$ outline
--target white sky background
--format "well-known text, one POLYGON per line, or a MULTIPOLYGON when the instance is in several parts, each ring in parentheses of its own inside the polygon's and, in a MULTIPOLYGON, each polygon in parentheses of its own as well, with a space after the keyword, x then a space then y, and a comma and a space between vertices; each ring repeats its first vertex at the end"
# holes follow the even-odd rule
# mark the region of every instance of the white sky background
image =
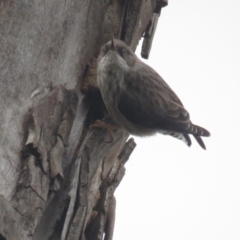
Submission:
POLYGON ((159 135, 149 138, 135 138, 137 146, 126 166, 126 175, 116 192, 117 204, 117 213, 114 240, 144 240, 148 239, 173 240, 240 240, 240 234, 240 1, 236 0, 231 1, 215 0, 210 1, 190 0, 170 0, 168 7, 162 9, 149 60, 145 61, 154 68, 166 81, 177 94, 190 114, 193 122, 208 129, 212 136, 204 139, 208 151, 203 150, 192 137, 192 147, 188 148, 183 142, 170 137, 159 135))

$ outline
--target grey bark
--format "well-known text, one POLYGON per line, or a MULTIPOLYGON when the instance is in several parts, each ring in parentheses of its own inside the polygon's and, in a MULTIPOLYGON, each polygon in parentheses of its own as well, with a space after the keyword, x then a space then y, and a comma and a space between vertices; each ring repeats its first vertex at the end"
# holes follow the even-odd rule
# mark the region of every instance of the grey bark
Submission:
POLYGON ((113 236, 116 203, 114 193, 125 173, 124 166, 135 146, 133 139, 128 139, 128 134, 122 130, 114 131, 114 139, 110 143, 108 130, 90 127, 95 120, 104 118, 104 121, 111 121, 106 115, 99 91, 96 88, 96 58, 100 48, 113 35, 125 41, 134 49, 150 23, 159 1, 152 0, 131 1, 115 0, 73 0, 69 1, 63 0, 1 0, 0 5, 0 127, 1 136, 0 141, 0 239, 15 240, 48 240, 99 239, 112 240, 113 236))

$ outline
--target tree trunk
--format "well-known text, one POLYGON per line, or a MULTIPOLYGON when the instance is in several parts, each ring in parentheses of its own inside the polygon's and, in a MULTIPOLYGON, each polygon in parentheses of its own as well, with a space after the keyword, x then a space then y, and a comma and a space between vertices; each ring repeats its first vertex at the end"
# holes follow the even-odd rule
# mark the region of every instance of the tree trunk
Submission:
POLYGON ((104 118, 105 121, 111 121, 105 114, 104 106, 99 92, 96 87, 96 59, 101 46, 110 39, 112 34, 117 38, 121 38, 134 49, 145 31, 144 57, 148 55, 156 26, 153 19, 159 16, 161 7, 166 5, 166 1, 147 0, 70 0, 47 0, 43 1, 31 0, 0 0, 0 111, 0 129, 1 133, 0 158, 0 240, 59 240, 76 240, 80 239, 93 240, 112 240, 114 223, 116 202, 113 193, 126 172, 124 166, 135 146, 134 139, 127 140, 129 135, 121 129, 114 132, 114 138, 110 139, 108 131, 100 128, 91 127, 95 120, 104 118))

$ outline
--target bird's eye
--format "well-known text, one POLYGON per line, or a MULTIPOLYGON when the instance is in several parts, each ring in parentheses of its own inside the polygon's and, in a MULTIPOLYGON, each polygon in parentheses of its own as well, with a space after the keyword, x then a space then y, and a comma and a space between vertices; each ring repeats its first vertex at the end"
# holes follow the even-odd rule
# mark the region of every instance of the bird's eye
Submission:
POLYGON ((103 46, 102 51, 105 55, 106 54, 108 49, 107 46, 103 46))
POLYGON ((123 55, 127 54, 127 49, 123 49, 122 52, 123 55))
POLYGON ((128 51, 127 49, 121 49, 120 51, 119 49, 119 53, 124 59, 127 55, 128 51))

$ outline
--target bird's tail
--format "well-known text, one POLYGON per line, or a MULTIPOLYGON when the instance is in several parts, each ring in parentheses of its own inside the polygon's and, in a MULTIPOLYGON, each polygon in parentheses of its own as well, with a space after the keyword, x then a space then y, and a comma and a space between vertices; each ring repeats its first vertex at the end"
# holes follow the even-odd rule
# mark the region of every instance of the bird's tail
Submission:
POLYGON ((206 150, 205 144, 204 143, 201 137, 196 135, 193 135, 196 140, 201 147, 205 150, 206 150))
POLYGON ((208 137, 210 136, 210 132, 207 130, 199 126, 192 124, 191 127, 189 134, 190 133, 197 136, 201 136, 208 137))
POLYGON ((167 134, 182 141, 188 146, 190 147, 191 145, 191 140, 188 134, 184 134, 176 132, 170 132, 167 134))
POLYGON ((205 144, 204 143, 201 137, 201 136, 205 137, 209 137, 210 136, 210 132, 207 130, 199 126, 195 125, 192 124, 192 133, 194 137, 200 146, 205 150, 206 150, 205 144))

